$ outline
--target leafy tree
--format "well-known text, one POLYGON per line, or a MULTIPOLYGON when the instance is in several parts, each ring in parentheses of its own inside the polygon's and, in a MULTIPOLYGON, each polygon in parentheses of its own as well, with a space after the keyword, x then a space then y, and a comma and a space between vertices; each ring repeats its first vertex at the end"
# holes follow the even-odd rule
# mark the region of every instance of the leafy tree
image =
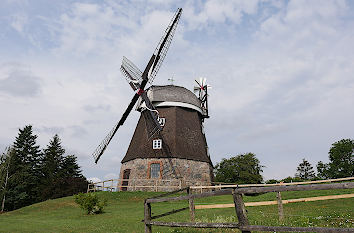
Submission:
POLYGON ((330 169, 328 168, 330 168, 329 164, 324 163, 321 161, 319 161, 317 165, 317 174, 318 178, 323 179, 327 179, 331 178, 330 169))
POLYGON ((241 154, 236 156, 229 159, 223 159, 220 163, 216 165, 215 172, 215 178, 217 182, 233 183, 244 184, 258 183, 262 183, 263 179, 261 173, 264 166, 260 165, 260 163, 255 154, 251 153, 247 153, 245 154, 241 154))
POLYGON ((1 212, 4 212, 5 206, 6 196, 8 187, 9 179, 11 178, 12 174, 10 174, 10 169, 12 156, 14 153, 13 149, 9 147, 6 151, 6 152, 1 155, 0 158, 0 188, 1 212))
POLYGON ((7 198, 5 205, 5 209, 10 210, 16 209, 40 201, 40 186, 41 172, 40 168, 41 164, 41 154, 39 147, 36 143, 37 136, 32 133, 32 126, 28 125, 21 129, 19 129, 19 133, 13 145, 13 154, 11 157, 11 164, 9 167, 9 173, 11 176, 8 181, 7 198))
POLYGON ((325 178, 337 178, 350 177, 354 176, 354 140, 350 139, 343 139, 339 141, 334 143, 333 144, 329 151, 329 157, 330 163, 326 164, 321 161, 317 164, 318 176, 325 178))
POLYGON ((297 168, 297 172, 295 176, 296 177, 298 177, 303 180, 310 180, 315 178, 315 173, 312 166, 307 160, 303 159, 302 161, 297 168))
POLYGON ((265 182, 267 184, 274 184, 279 183, 279 181, 275 179, 270 179, 265 182))

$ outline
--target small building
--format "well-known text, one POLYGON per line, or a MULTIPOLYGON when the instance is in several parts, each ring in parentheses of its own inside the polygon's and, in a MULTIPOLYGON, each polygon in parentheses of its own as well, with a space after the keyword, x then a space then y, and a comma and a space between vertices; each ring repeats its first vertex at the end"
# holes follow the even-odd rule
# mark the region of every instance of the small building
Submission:
POLYGON ((203 124, 206 115, 201 106, 201 101, 197 96, 187 89, 183 87, 171 85, 164 86, 151 86, 147 91, 147 95, 159 114, 160 123, 163 129, 160 133, 156 133, 150 138, 148 138, 148 123, 145 118, 143 112, 148 110, 143 102, 138 102, 136 110, 141 112, 139 120, 125 156, 121 162, 120 180, 124 179, 121 190, 148 190, 155 191, 157 186, 159 186, 158 191, 168 191, 177 189, 177 187, 197 185, 210 185, 213 179, 213 166, 209 154, 203 124))

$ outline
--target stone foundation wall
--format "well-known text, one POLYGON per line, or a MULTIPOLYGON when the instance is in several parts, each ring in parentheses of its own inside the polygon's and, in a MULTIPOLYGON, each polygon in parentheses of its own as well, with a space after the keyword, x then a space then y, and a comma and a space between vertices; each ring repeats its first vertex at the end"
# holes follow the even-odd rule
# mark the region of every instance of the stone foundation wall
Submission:
POLYGON ((126 162, 121 165, 120 175, 120 179, 123 179, 124 170, 130 169, 130 174, 128 184, 123 184, 128 186, 127 190, 129 191, 133 190, 150 191, 170 191, 187 186, 210 185, 212 181, 212 168, 210 164, 206 162, 195 161, 175 158, 171 159, 162 158, 158 159, 148 158, 150 159, 136 159, 126 162), (150 178, 150 165, 153 163, 160 163, 160 178, 150 178), (176 179, 175 174, 180 175, 183 179, 176 179))

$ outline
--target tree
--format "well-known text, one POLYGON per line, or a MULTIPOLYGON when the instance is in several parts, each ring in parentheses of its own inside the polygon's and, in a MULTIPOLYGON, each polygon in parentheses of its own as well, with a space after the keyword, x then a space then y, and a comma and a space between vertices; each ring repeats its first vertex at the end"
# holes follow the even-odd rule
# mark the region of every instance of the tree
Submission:
POLYGON ((325 178, 337 178, 350 177, 354 176, 354 140, 350 139, 343 139, 339 141, 334 143, 333 144, 329 151, 329 157, 330 163, 326 164, 321 161, 317 164, 318 176, 325 178))
POLYGON ((310 180, 315 178, 315 173, 312 166, 307 160, 303 159, 302 161, 297 168, 297 174, 296 172, 295 177, 298 177, 302 179, 303 180, 310 180))
POLYGON ((255 154, 251 153, 247 153, 245 154, 241 154, 236 156, 229 159, 223 159, 220 163, 216 165, 215 172, 215 178, 217 182, 234 183, 243 184, 262 183, 263 179, 261 173, 264 166, 260 165, 260 163, 255 154))
POLYGON ((65 156, 65 149, 61 146, 61 141, 58 135, 55 135, 48 145, 46 149, 44 149, 44 154, 42 166, 42 171, 44 175, 44 179, 42 191, 42 196, 44 200, 68 196, 81 192, 85 192, 87 188, 87 183, 86 179, 82 174, 75 155, 71 155, 65 156))
POLYGON ((318 178, 323 179, 329 179, 331 177, 329 169, 330 168, 329 164, 324 163, 321 161, 319 161, 317 165, 317 174, 318 178))
POLYGON ((61 178, 57 181, 61 188, 57 191, 57 195, 66 196, 73 195, 82 192, 86 192, 88 183, 87 179, 83 175, 79 165, 78 165, 77 161, 77 157, 74 155, 67 155, 69 156, 65 156, 62 162, 61 167, 61 178))
POLYGON ((7 148, 6 152, 1 155, 0 158, 0 188, 1 212, 4 212, 5 206, 6 196, 8 187, 9 179, 11 178, 12 174, 10 174, 10 166, 12 165, 11 161, 13 153, 14 152, 12 148, 8 147, 10 148, 7 148))
POLYGON ((32 126, 28 125, 21 129, 19 129, 19 133, 13 145, 13 154, 11 157, 11 164, 9 168, 9 173, 11 176, 8 181, 7 200, 5 204, 5 209, 12 210, 26 206, 34 203, 40 201, 40 188, 41 172, 40 168, 41 164, 41 153, 37 144, 36 146, 36 140, 37 136, 32 133, 32 126))
POLYGON ((42 194, 42 199, 45 200, 53 197, 55 190, 56 180, 60 179, 62 174, 62 164, 64 159, 65 149, 61 145, 61 141, 57 133, 49 143, 43 153, 44 154, 42 162, 43 183, 42 194))

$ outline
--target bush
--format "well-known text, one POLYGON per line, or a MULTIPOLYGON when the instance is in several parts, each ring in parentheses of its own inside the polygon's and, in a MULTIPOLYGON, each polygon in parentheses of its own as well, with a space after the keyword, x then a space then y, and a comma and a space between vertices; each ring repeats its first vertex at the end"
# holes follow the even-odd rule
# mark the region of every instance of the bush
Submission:
POLYGON ((99 200, 98 196, 96 194, 92 193, 82 194, 84 193, 80 193, 74 196, 75 200, 76 203, 84 210, 85 210, 87 214, 98 214, 103 212, 103 209, 105 205, 106 207, 107 200, 99 200))

